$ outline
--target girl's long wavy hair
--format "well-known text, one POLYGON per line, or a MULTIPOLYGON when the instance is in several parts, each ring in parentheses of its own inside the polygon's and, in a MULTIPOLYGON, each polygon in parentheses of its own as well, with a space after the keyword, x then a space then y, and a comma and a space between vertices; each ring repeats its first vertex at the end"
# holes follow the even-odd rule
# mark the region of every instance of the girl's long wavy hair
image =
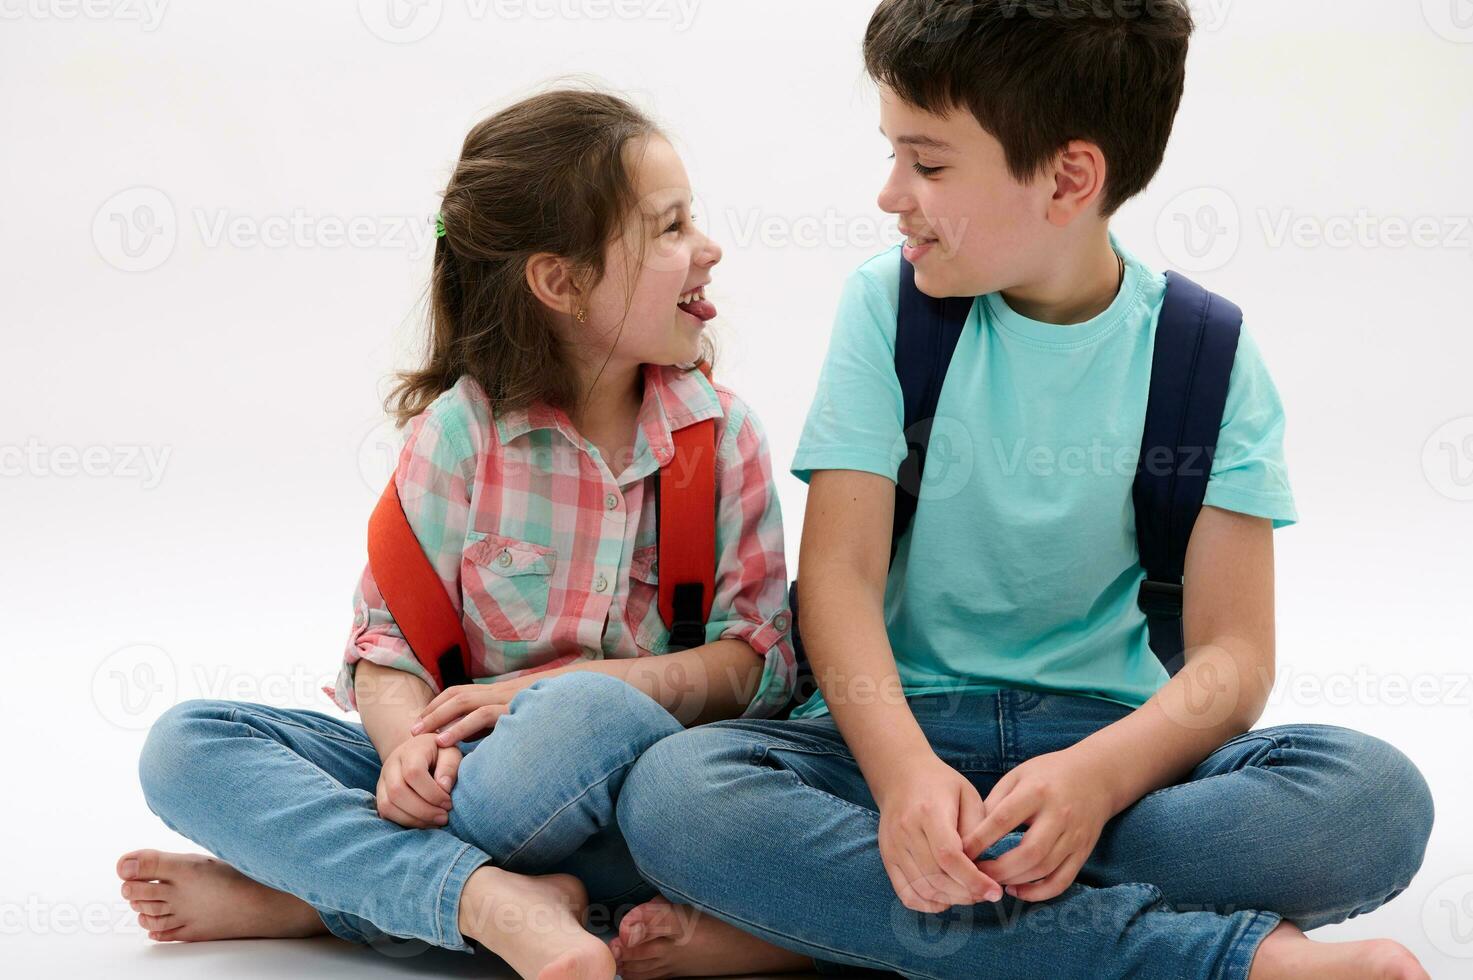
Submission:
MULTIPOLYGON (((422 367, 398 372, 384 406, 400 428, 468 373, 481 385, 496 412, 540 402, 567 410, 579 404, 578 378, 553 327, 553 313, 532 294, 524 276, 528 260, 536 253, 548 252, 570 261, 581 284, 590 289, 605 276, 605 248, 619 236, 637 203, 633 177, 625 163, 624 150, 631 142, 664 135, 654 122, 626 100, 606 92, 562 89, 531 96, 484 119, 469 132, 442 201, 445 235, 436 241, 430 285, 427 347, 422 367)), ((715 361, 710 339, 704 337, 697 366, 715 361)))

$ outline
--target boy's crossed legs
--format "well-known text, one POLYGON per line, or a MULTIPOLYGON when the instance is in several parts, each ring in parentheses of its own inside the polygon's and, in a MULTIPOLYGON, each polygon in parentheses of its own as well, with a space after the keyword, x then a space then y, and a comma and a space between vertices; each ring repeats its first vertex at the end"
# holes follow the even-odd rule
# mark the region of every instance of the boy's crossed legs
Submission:
MULTIPOLYGON (((831 718, 785 722, 728 720, 677 734, 646 752, 625 782, 618 818, 640 871, 671 901, 699 909, 756 936, 815 958, 824 973, 859 967, 923 977, 1026 976, 1046 965, 1049 976, 1226 977, 1308 975, 1346 965, 1350 976, 1425 976, 1408 952, 1391 941, 1319 944, 1301 932, 1371 910, 1403 891, 1421 863, 1432 821, 1432 800, 1420 773, 1396 748, 1362 733, 1327 725, 1285 725, 1251 732, 1223 744, 1181 783, 1150 793, 1107 824, 1092 855, 1068 890, 1045 903, 1005 898, 932 916, 906 909, 895 895, 879 854, 877 806, 831 718)), ((1033 756, 1065 748, 1132 710, 1098 699, 1004 689, 1000 694, 913 697, 911 706, 937 755, 968 777, 984 797, 1006 770, 1033 756)), ((656 936, 673 917, 670 903, 658 899, 625 919, 623 937, 636 927, 656 936)), ((1016 846, 1024 834, 1014 830, 983 853, 991 859, 1016 846)), ((662 954, 673 972, 679 972, 679 950, 662 954)), ((664 971, 642 973, 636 960, 625 975, 654 976, 664 971)))

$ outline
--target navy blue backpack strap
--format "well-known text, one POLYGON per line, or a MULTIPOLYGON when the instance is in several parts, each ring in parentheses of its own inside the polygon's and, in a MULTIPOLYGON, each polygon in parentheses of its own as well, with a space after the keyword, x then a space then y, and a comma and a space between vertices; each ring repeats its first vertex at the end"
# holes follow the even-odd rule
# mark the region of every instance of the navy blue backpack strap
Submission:
MULTIPOLYGON (((975 300, 970 297, 935 299, 922 293, 915 285, 915 269, 902 255, 895 343, 895 369, 903 392, 903 423, 909 451, 898 472, 890 557, 893 564, 901 535, 910 524, 915 513, 930 433, 944 379, 962 330, 975 300)), ((797 659, 797 691, 795 699, 778 717, 784 717, 818 688, 802 643, 796 579, 788 588, 793 642, 797 659)))
POLYGON ((893 564, 900 537, 914 519, 932 425, 947 371, 975 298, 969 297, 932 298, 919 290, 915 283, 915 268, 902 254, 894 359, 896 372, 902 390, 904 409, 903 423, 908 452, 898 471, 890 559, 893 564))
POLYGON ((1183 607, 1183 575, 1188 542, 1205 497, 1242 324, 1242 311, 1234 304, 1175 272, 1166 272, 1167 288, 1156 330, 1148 405, 1133 495, 1140 560, 1146 575, 1138 594, 1138 605, 1147 618, 1151 649, 1172 676, 1184 664, 1183 607))

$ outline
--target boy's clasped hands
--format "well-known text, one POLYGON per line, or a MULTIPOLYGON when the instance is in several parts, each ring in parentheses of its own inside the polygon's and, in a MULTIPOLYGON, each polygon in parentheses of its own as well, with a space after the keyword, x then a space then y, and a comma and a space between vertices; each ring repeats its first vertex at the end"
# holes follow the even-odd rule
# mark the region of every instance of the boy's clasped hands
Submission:
POLYGON ((907 909, 937 914, 952 907, 1000 900, 1003 892, 1025 901, 1044 901, 1063 893, 1076 877, 1114 813, 1103 767, 1074 747, 1029 758, 1003 775, 984 801, 975 786, 935 755, 887 779, 876 794, 880 809, 879 845, 893 887, 907 909), (1021 842, 1001 856, 979 861, 969 856, 983 853, 1014 828, 1028 826, 1021 842))

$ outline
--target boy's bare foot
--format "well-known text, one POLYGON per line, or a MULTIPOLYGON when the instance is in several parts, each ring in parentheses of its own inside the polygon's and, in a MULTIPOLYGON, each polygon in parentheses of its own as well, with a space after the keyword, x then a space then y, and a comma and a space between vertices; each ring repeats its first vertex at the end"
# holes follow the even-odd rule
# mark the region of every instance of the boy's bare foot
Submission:
POLYGON ((581 925, 588 902, 586 889, 575 876, 564 874, 533 876, 518 874, 487 864, 476 869, 466 881, 459 906, 458 925, 463 936, 471 938, 507 962, 525 980, 614 980, 617 965, 608 946, 581 925))
POLYGON ((295 896, 270 888, 211 856, 142 849, 124 854, 117 863, 117 873, 123 881, 121 890, 151 939, 159 941, 197 941, 248 938, 302 938, 329 932, 315 909, 295 896))
POLYGON ((667 977, 692 977, 778 973, 815 970, 812 958, 778 947, 691 907, 675 905, 661 896, 632 909, 621 921, 619 937, 611 942, 622 980, 660 980, 667 977))
POLYGON ((1249 980, 1300 980, 1304 978, 1334 978, 1338 980, 1430 980, 1430 976, 1413 954, 1401 944, 1389 939, 1328 943, 1311 940, 1293 923, 1283 920, 1260 944, 1251 963, 1249 980))

